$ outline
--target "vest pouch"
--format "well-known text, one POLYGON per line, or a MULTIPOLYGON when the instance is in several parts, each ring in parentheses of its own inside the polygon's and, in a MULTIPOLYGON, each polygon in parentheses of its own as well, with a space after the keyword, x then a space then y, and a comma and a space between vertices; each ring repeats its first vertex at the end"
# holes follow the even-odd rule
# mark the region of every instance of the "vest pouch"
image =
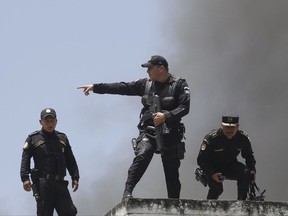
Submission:
POLYGON ((152 138, 156 138, 157 134, 156 136, 156 130, 154 126, 147 126, 145 132, 147 136, 152 138))
POLYGON ((164 97, 166 98, 162 98, 161 102, 162 108, 161 106, 162 110, 170 110, 172 109, 175 102, 175 99, 172 97, 164 97))
POLYGON ((146 108, 149 108, 148 101, 148 95, 143 95, 141 99, 141 101, 142 105, 146 108))

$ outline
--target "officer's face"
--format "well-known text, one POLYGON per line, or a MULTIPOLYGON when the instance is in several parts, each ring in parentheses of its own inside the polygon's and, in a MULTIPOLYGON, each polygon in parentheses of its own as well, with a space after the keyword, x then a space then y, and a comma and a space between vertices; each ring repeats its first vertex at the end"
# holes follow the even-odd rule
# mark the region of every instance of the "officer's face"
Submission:
POLYGON ((148 73, 150 79, 154 81, 159 81, 160 76, 161 72, 160 74, 161 70, 161 66, 157 65, 153 65, 155 66, 152 66, 147 69, 147 73, 148 73))
POLYGON ((48 117, 44 119, 39 121, 42 126, 43 130, 44 130, 48 132, 53 132, 55 130, 57 122, 57 119, 50 116, 48 116, 48 117))
POLYGON ((236 134, 238 130, 239 126, 239 124, 236 126, 225 126, 221 125, 222 131, 222 132, 228 139, 232 139, 236 134))

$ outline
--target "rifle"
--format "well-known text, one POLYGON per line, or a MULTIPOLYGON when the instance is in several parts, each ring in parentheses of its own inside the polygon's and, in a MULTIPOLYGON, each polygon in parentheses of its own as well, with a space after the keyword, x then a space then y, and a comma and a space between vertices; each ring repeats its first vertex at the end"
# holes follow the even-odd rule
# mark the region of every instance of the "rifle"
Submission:
POLYGON ((250 182, 248 194, 249 196, 248 200, 253 201, 265 201, 264 198, 265 198, 264 193, 267 191, 265 190, 261 192, 260 188, 257 186, 256 182, 252 183, 250 182), (256 194, 255 187, 256 189, 259 194, 257 197, 256 194))
POLYGON ((208 185, 208 181, 206 175, 205 177, 204 171, 200 168, 199 167, 195 169, 195 176, 196 180, 201 182, 204 187, 206 187, 208 185))
MULTIPOLYGON (((157 147, 155 153, 159 154, 160 153, 162 154, 164 149, 164 145, 163 134, 168 133, 169 133, 169 129, 167 128, 166 123, 164 123, 156 127, 152 126, 148 126, 146 130, 151 137, 155 138, 157 147), (149 133, 149 131, 155 131, 155 133, 149 133), (153 134, 155 135, 152 135, 153 134)), ((159 96, 153 92, 148 96, 147 102, 149 106, 149 109, 152 115, 153 114, 158 112, 162 112, 159 96)))
POLYGON ((33 196, 34 196, 36 201, 38 201, 40 198, 36 184, 36 183, 38 180, 38 170, 33 168, 30 172, 31 176, 32 185, 31 188, 32 186, 33 196))

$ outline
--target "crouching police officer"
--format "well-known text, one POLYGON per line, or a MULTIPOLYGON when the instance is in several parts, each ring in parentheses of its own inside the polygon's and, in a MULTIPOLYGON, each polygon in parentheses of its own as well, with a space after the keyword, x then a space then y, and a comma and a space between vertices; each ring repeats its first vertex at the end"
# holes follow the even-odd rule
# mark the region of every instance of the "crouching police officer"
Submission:
POLYGON ((205 137, 201 146, 197 160, 198 164, 205 174, 208 181, 209 191, 206 199, 217 199, 223 193, 223 183, 224 179, 237 180, 238 194, 238 200, 246 200, 250 181, 254 182, 256 170, 255 167, 256 162, 253 153, 250 141, 246 132, 239 129, 239 116, 234 114, 227 114, 222 116, 222 122, 221 127, 217 130, 213 130, 208 134, 205 137), (240 153, 245 160, 246 166, 242 163, 238 162, 237 157, 240 153))
POLYGON ((77 210, 72 201, 68 188, 68 181, 64 180, 66 173, 66 168, 67 168, 72 179, 72 187, 74 192, 78 189, 79 175, 78 167, 70 145, 67 137, 65 134, 55 130, 57 122, 56 114, 55 110, 51 108, 47 108, 42 111, 40 116, 41 118, 39 122, 42 126, 42 130, 31 133, 26 140, 23 150, 22 157, 20 174, 24 190, 29 192, 32 189, 37 202, 37 216, 52 216, 55 208, 59 216, 74 216, 77 214, 77 210), (29 176, 30 171, 30 161, 33 156, 35 170, 31 176, 32 177, 33 184, 31 184, 29 176))

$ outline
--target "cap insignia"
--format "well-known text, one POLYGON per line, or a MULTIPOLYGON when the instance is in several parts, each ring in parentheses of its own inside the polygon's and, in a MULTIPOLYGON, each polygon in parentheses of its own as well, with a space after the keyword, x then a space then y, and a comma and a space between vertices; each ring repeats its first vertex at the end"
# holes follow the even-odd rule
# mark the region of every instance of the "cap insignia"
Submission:
POLYGON ((228 117, 227 120, 229 122, 233 122, 233 118, 232 117, 228 117))
POLYGON ((45 111, 46 113, 50 113, 52 111, 50 109, 46 109, 45 111))

